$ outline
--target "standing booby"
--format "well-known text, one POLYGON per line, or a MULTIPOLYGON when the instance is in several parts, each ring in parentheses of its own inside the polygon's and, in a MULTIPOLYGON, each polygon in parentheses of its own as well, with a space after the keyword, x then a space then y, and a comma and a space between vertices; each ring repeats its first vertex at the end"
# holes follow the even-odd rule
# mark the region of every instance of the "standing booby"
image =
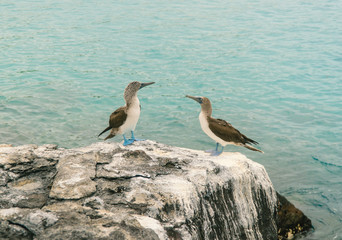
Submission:
POLYGON ((229 123, 224 120, 211 117, 212 113, 212 107, 209 99, 205 97, 197 97, 186 95, 186 97, 190 98, 196 101, 201 104, 201 112, 199 115, 199 119, 202 130, 211 138, 216 142, 216 150, 210 150, 212 156, 220 155, 223 151, 224 145, 231 144, 245 147, 251 150, 256 151, 263 153, 262 151, 247 144, 258 144, 257 142, 247 137, 241 133, 236 129, 229 123), (219 143, 222 147, 221 151, 218 151, 219 143))
POLYGON ((153 84, 156 82, 141 83, 137 81, 129 83, 125 89, 124 93, 124 97, 126 105, 119 108, 113 112, 110 116, 109 122, 109 126, 98 135, 98 136, 102 135, 105 131, 111 130, 110 134, 103 140, 106 140, 115 136, 118 134, 122 134, 124 139, 124 146, 134 143, 133 142, 139 140, 134 137, 134 131, 137 123, 139 119, 141 109, 140 102, 137 96, 137 92, 142 88, 149 85, 153 84), (126 140, 125 134, 131 130, 131 138, 126 140))

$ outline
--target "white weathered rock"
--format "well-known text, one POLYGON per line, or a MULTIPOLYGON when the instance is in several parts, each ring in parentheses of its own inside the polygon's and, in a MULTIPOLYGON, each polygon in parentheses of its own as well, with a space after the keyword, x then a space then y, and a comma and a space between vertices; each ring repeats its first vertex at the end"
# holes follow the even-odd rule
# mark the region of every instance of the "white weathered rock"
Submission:
POLYGON ((151 141, 142 141, 126 147, 117 143, 101 142, 77 149, 59 149, 54 145, 10 147, 0 148, 0 172, 0 201, 0 238, 47 239, 209 239, 277 239, 276 217, 277 209, 277 195, 263 166, 250 160, 240 153, 225 153, 217 157, 212 157, 201 151, 173 147, 151 141), (21 201, 14 201, 12 197, 16 197, 21 201), (38 212, 36 206, 43 207, 38 212), (35 206, 35 199, 40 201, 35 206), (22 216, 23 220, 19 220, 18 216, 22 216))
POLYGON ((159 221, 153 218, 145 216, 139 215, 133 215, 138 221, 141 226, 147 229, 150 229, 154 231, 158 236, 160 240, 164 240, 168 239, 167 234, 165 230, 159 221))
POLYGON ((57 166, 57 176, 56 176, 51 190, 49 195, 51 198, 64 199, 79 199, 88 196, 92 195, 96 190, 96 183, 91 180, 95 178, 95 159, 93 154, 78 154, 65 157, 60 160, 57 166))

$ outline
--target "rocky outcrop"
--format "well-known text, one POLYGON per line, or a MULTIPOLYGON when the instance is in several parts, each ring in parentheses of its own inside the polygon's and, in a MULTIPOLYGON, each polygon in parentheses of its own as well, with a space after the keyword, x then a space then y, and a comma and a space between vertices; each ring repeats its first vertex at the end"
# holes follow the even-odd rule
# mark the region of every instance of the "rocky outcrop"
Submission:
POLYGON ((263 166, 248 159, 240 153, 225 153, 218 157, 211 157, 200 151, 172 147, 151 141, 142 141, 126 147, 116 143, 97 143, 84 148, 72 149, 63 149, 53 145, 34 146, 28 145, 18 147, 0 146, 0 239, 183 239, 277 239, 277 212, 279 208, 277 195, 263 166))
POLYGON ((314 229, 312 225, 311 220, 306 217, 303 212, 298 209, 290 202, 283 196, 278 193, 277 192, 278 204, 277 224, 278 228, 278 239, 281 240, 288 239, 292 239, 296 236, 304 235, 314 229))

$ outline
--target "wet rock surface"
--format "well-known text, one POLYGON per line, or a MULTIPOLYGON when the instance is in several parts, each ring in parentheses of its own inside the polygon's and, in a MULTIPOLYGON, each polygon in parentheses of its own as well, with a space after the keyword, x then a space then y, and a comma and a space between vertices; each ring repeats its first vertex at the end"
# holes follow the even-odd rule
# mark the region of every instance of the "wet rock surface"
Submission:
POLYGON ((298 209, 290 202, 283 196, 277 193, 278 203, 278 217, 277 221, 278 231, 278 239, 281 240, 288 239, 292 239, 296 236, 303 236, 310 232, 313 228, 311 221, 307 216, 305 216, 303 212, 298 209))
POLYGON ((278 230, 282 233, 286 226, 292 226, 293 215, 287 217, 279 203, 278 198, 282 200, 282 206, 288 205, 277 195, 263 166, 248 159, 240 153, 225 153, 218 157, 211 157, 200 151, 173 147, 151 141, 142 141, 126 147, 116 143, 103 142, 76 149, 63 149, 53 145, 27 145, 16 147, 0 145, 0 239, 185 239, 277 239, 278 230), (282 225, 282 229, 277 229, 277 223, 282 225))

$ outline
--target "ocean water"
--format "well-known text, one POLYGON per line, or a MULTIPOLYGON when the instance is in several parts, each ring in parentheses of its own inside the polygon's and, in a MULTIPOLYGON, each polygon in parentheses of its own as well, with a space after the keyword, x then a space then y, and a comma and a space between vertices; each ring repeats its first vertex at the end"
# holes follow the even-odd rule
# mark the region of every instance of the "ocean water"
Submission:
MULTIPOLYGON (((247 136, 259 142, 264 155, 240 147, 226 146, 225 151, 239 151, 256 161, 264 165, 276 189, 290 200, 312 220, 316 230, 305 239, 342 239, 342 13, 342 0, 291 0, 283 2, 267 0, 223 1, 219 0, 181 1, 92 1, 39 1, 35 0, 19 1, 3 0, 0 4, 0 143, 10 143, 15 145, 55 143, 62 147, 70 148, 84 146, 101 140, 96 137, 107 126, 110 113, 124 104, 123 90, 130 81, 157 82, 139 91, 142 111, 135 135, 139 138, 144 138, 182 147, 201 149, 213 148, 215 143, 201 131, 198 118, 201 106, 184 95, 200 95, 210 98, 213 105, 213 116, 227 120, 247 136)), ((116 137, 110 141, 122 141, 121 137, 116 137)))

